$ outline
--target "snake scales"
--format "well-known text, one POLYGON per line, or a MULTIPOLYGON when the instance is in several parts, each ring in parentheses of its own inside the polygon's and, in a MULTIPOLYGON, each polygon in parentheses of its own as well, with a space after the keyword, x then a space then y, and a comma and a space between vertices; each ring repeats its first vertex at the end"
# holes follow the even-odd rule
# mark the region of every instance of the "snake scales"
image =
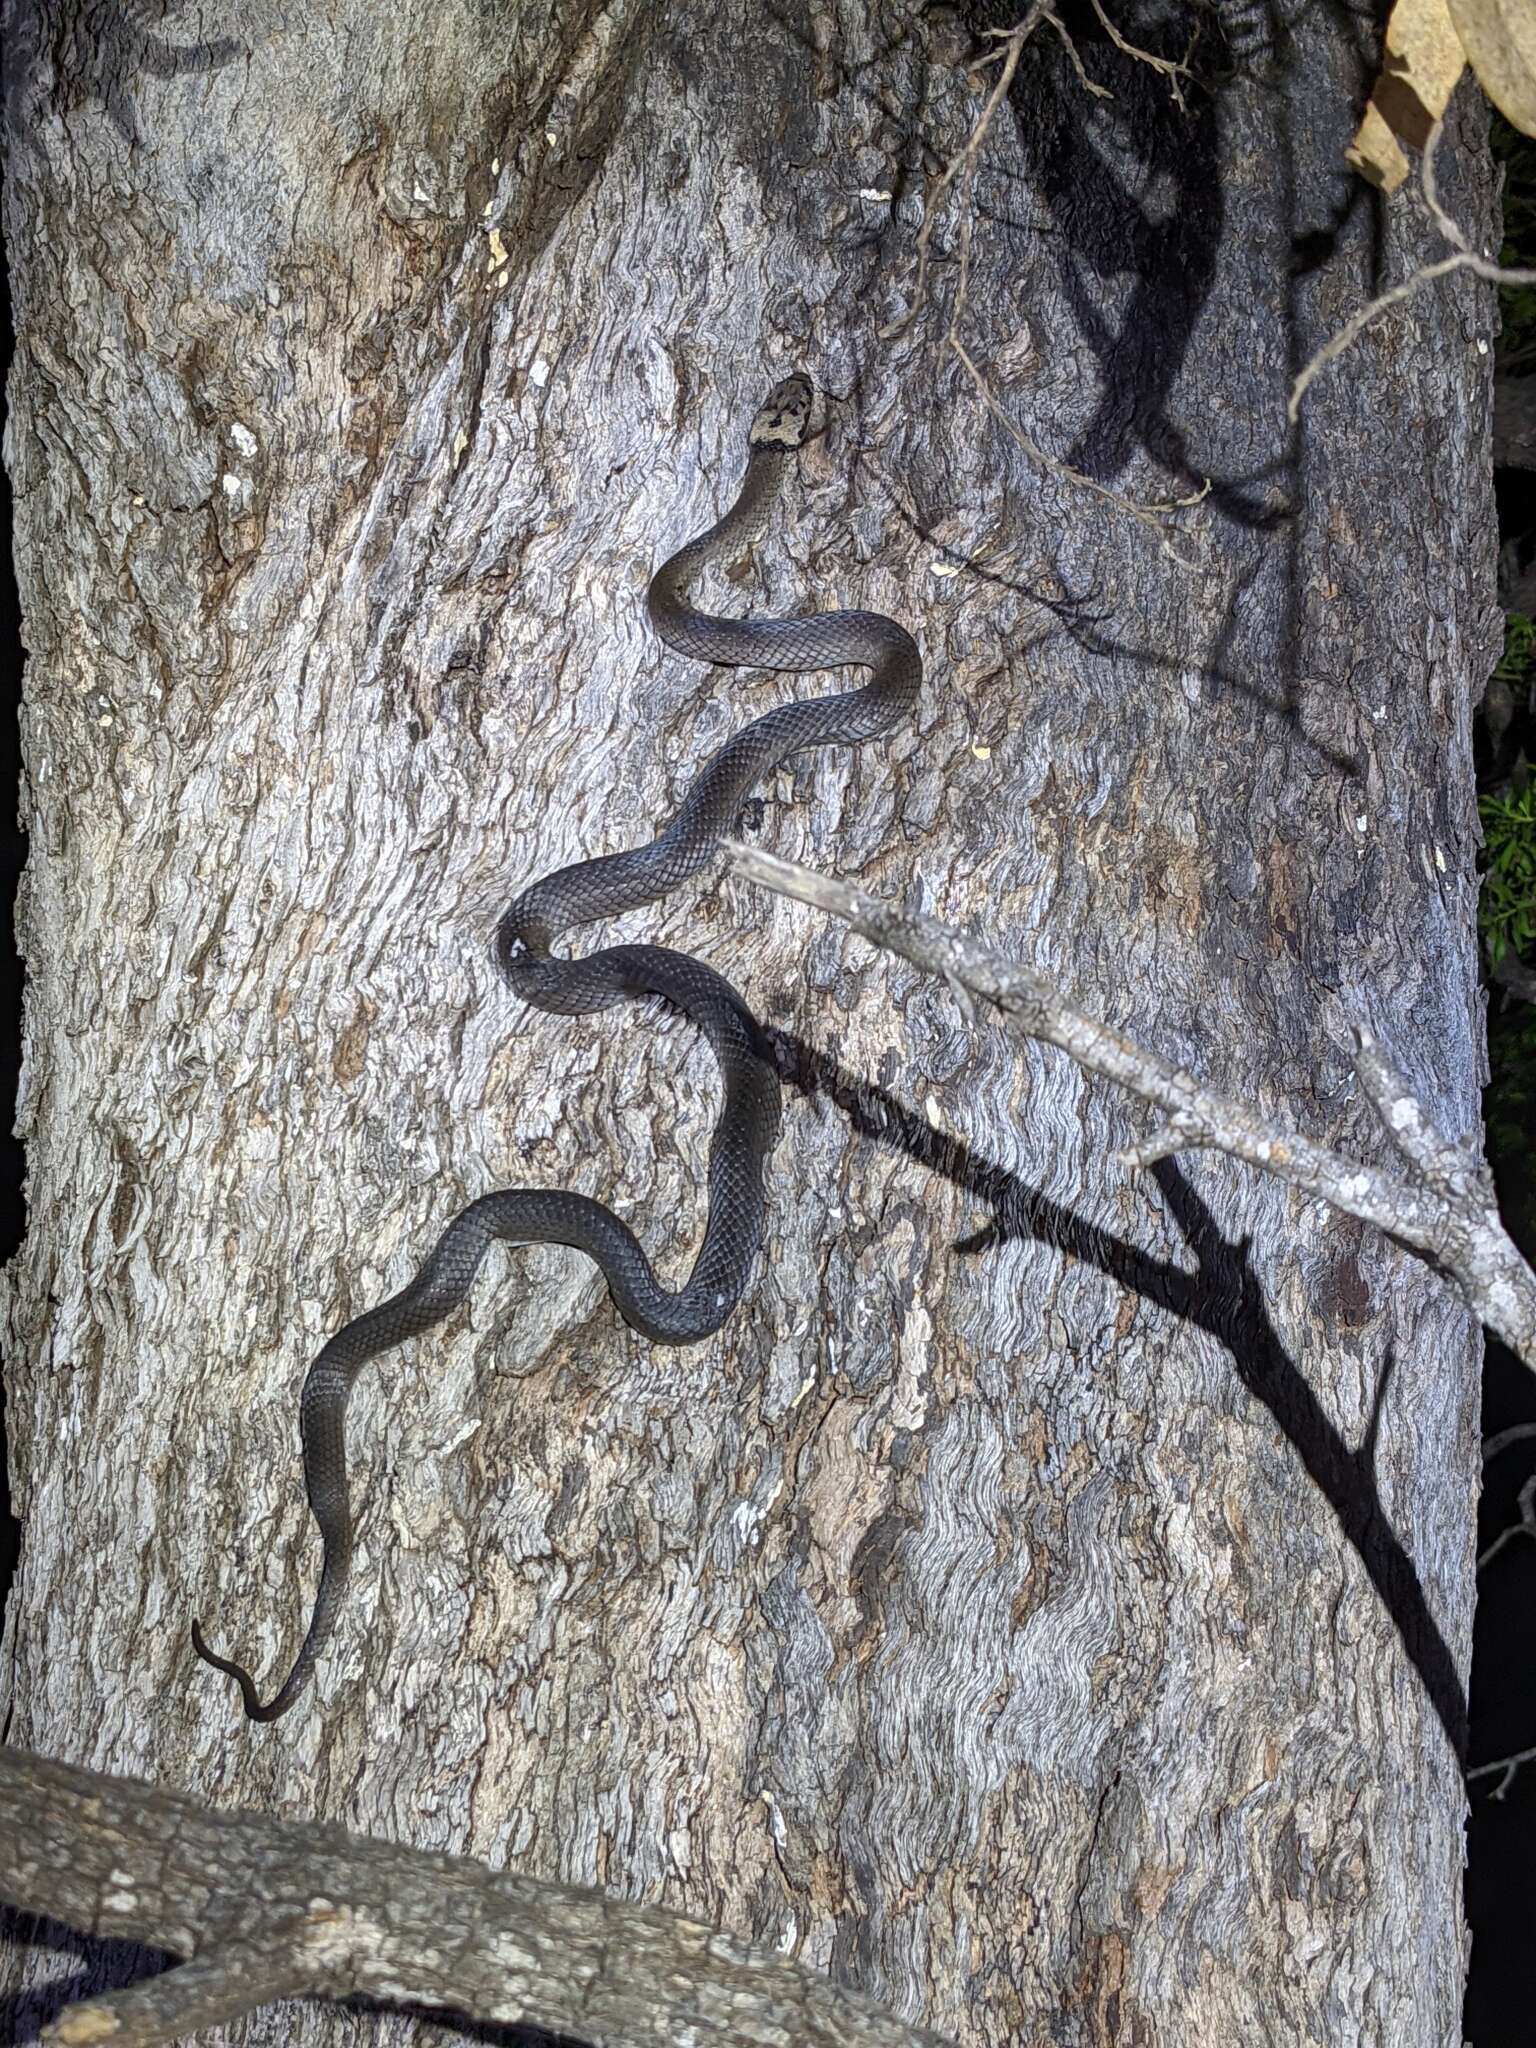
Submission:
POLYGON ((248 1671, 209 1650, 195 1620, 191 1640, 200 1659, 237 1680, 247 1716, 267 1722, 287 1712, 304 1689, 340 1612, 354 1550, 345 1453, 345 1414, 356 1375, 367 1362, 442 1320, 465 1299, 490 1242, 555 1242, 577 1247, 599 1264, 621 1315, 658 1344, 688 1344, 722 1326, 743 1291, 764 1230, 763 1169, 778 1132, 780 1087, 762 1032, 730 983, 694 958, 654 945, 618 945, 575 959, 556 957, 550 947, 562 932, 663 898, 707 865, 753 790, 785 759, 810 746, 859 743, 888 731, 913 706, 922 676, 918 650, 908 633, 886 616, 858 610, 774 620, 732 620, 695 611, 683 595, 700 570, 755 545, 771 522, 790 457, 805 439, 813 403, 810 383, 797 374, 776 385, 752 421, 743 487, 725 516, 662 564, 648 588, 648 614, 659 636, 677 652, 706 662, 799 671, 861 664, 874 672, 864 687, 776 708, 734 735, 700 770, 669 825, 648 845, 566 867, 527 887, 503 915, 495 942, 499 965, 516 994, 543 1010, 581 1016, 633 998, 657 998, 689 1017, 707 1039, 719 1064, 724 1097, 709 1156, 707 1225, 693 1268, 678 1292, 664 1290, 635 1235, 610 1209, 573 1191, 504 1189, 476 1200, 448 1226, 424 1265, 401 1292, 346 1325, 326 1343, 310 1367, 301 1396, 301 1437, 309 1504, 323 1541, 322 1573, 307 1634, 282 1687, 264 1704, 248 1671))

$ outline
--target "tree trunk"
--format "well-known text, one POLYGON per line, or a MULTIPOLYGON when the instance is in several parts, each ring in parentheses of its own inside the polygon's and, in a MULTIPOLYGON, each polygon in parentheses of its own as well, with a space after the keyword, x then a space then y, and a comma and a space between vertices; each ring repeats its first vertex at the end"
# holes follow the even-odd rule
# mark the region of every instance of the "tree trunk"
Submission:
MULTIPOLYGON (((23 1556, 2 1666, 8 1740, 54 1756, 648 1900, 786 1951, 966 2044, 1459 2042, 1462 1743, 1477 1465, 1477 1331, 1446 1285, 1395 1247, 1225 1160, 1126 1175, 1110 1155, 1146 1122, 1061 1059, 967 1027, 947 989, 744 887, 689 889, 622 929, 707 956, 776 1032, 797 1088, 770 1171, 769 1256, 721 1337, 666 1353, 625 1329, 589 1263, 552 1249, 496 1255, 467 1312, 364 1375, 349 1423, 361 1547, 343 1625, 295 1713, 259 1728, 187 1649, 191 1615, 271 1686, 295 1650, 319 1562, 297 1463, 297 1389, 322 1337, 405 1281, 453 1212, 493 1185, 570 1185, 614 1202, 669 1272, 687 1269, 717 1094, 704 1048, 633 1010, 569 1021, 514 1006, 489 954, 497 912, 525 879, 650 836, 711 748, 768 704, 839 679, 757 680, 680 663, 646 629, 648 568, 727 501, 766 385, 801 366, 830 397, 774 542, 735 600, 765 614, 847 603, 890 612, 920 636, 928 678, 912 729, 781 772, 748 827, 777 850, 986 929, 1162 1052, 1373 1160, 1384 1143, 1351 1083, 1344 1020, 1365 1019, 1452 1133, 1476 1131, 1481 1060, 1469 715, 1494 649, 1488 288, 1451 276, 1375 324, 1285 419, 1291 377, 1361 300, 1439 250, 1414 206, 1371 196, 1341 164, 1374 53, 1315 10, 1270 50, 1251 11, 1120 5, 1125 36, 1193 64, 1180 109, 1162 76, 1068 16, 1095 98, 1044 26, 934 235, 927 306, 899 335, 924 199, 981 110, 950 20, 898 5, 273 6, 158 13, 12 2, 6 210, 18 286, 11 459, 26 643, 29 1240, 9 1279, 10 1423, 23 1556), (959 334, 1006 418, 1075 470, 1136 503, 1206 493, 1162 533, 1010 439, 946 343, 963 221, 975 223, 959 334)), ((409 2039, 411 2019, 307 2006, 204 2037, 301 2043, 409 2039)), ((1481 117, 1467 96, 1439 159, 1441 194, 1479 246, 1491 230, 1481 117)), ((79 1972, 21 1931, 4 1967, 9 1992, 79 1972)))

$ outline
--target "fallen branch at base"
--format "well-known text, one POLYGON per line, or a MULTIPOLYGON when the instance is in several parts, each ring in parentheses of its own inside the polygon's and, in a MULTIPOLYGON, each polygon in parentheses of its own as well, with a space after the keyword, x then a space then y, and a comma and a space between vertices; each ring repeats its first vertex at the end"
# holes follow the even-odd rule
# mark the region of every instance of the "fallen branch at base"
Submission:
POLYGON ((680 2041, 761 2048, 947 2048, 940 2036, 910 2026, 808 1967, 662 1910, 320 1825, 288 1822, 252 1812, 215 1813, 185 1795, 0 1748, 0 1899, 98 1937, 133 1941, 192 1958, 177 1968, 68 2007, 43 2033, 54 2044, 149 2048, 289 1996, 366 1997, 446 2008, 480 2021, 530 2024, 604 2048, 673 2048, 680 2041))

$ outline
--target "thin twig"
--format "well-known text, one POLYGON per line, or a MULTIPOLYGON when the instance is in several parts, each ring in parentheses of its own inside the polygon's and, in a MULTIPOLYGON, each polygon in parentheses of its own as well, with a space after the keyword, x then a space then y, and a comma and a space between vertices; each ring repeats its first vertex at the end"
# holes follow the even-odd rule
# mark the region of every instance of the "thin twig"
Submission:
POLYGON ((1168 537, 1170 513, 1199 504, 1212 487, 1208 478, 1199 491, 1169 502, 1136 502, 1049 454, 1007 413, 963 343, 952 330, 946 339, 971 380, 977 395, 1010 437, 1040 466, 1111 502, 1150 529, 1162 552, 1181 567, 1193 569, 1197 564, 1174 548, 1168 537))
POLYGON ((1491 1800, 1502 1800, 1520 1767, 1526 1763, 1536 1761, 1536 1747, 1532 1747, 1469 1769, 1465 1774, 1467 1782, 1486 1776, 1498 1771, 1504 1773, 1499 1784, 1490 1795, 1491 1800))
POLYGON ((1460 1150, 1441 1136, 1371 1033, 1355 1025, 1356 1061, 1363 1086, 1394 1146, 1415 1171, 1412 1182, 1347 1158, 1202 1085, 1195 1076, 1082 1013, 1035 970, 921 913, 902 911, 851 886, 731 842, 733 866, 748 879, 838 916, 864 936, 993 1005, 1019 1033, 1065 1049, 1084 1068, 1122 1085, 1153 1105, 1165 1119, 1147 1139, 1116 1154, 1132 1170, 1184 1151, 1212 1149, 1246 1161, 1388 1233, 1453 1277, 1484 1324, 1536 1372, 1536 1277, 1502 1227, 1489 1183, 1460 1150))
POLYGON ((1041 15, 1056 31, 1065 49, 1080 84, 1089 95, 1096 98, 1112 101, 1114 96, 1107 88, 1092 79, 1087 72, 1073 39, 1060 17, 1048 6, 1042 6, 1041 15))
POLYGON ((1113 44, 1121 53, 1147 65, 1165 77, 1176 105, 1181 113, 1186 111, 1186 105, 1179 82, 1179 78, 1190 76, 1187 63, 1163 58, 1133 45, 1124 37, 1110 18, 1099 0, 1091 0, 1093 11, 1113 44))
POLYGON ((1469 270, 1486 281, 1503 286, 1536 284, 1536 270, 1506 269, 1477 253, 1458 224, 1447 214, 1439 202, 1433 167, 1434 153, 1443 128, 1443 116, 1435 121, 1426 140, 1421 165, 1421 192, 1440 235, 1452 243, 1455 253, 1421 268, 1362 307, 1313 356, 1295 380, 1286 408, 1290 422, 1297 421, 1301 397, 1324 367, 1345 352, 1367 326, 1383 312, 1415 294, 1422 286, 1458 270, 1469 270))
MULTIPOLYGON (((1046 452, 1009 414, 959 333, 967 309, 976 213, 976 180, 983 143, 1014 79, 1024 45, 1043 20, 1055 30, 1086 92, 1108 100, 1114 96, 1088 76, 1068 29, 1046 0, 1035 0, 1013 30, 987 32, 994 47, 970 68, 978 73, 1001 61, 999 72, 963 146, 930 184, 916 240, 916 269, 908 311, 879 330, 882 341, 905 336, 928 301, 933 237, 941 206, 951 189, 958 186, 959 224, 955 291, 944 343, 955 354, 985 407, 1026 455, 1042 468, 1124 510, 1152 532, 1162 552, 1184 569, 1197 566, 1169 542, 1170 514, 1198 503, 1211 488, 1208 480, 1199 492, 1164 503, 1138 503, 1046 452)), ((1096 0, 1095 12, 1117 49, 1165 74, 1182 108, 1177 75, 1188 75, 1185 65, 1154 56, 1125 41, 1096 0)))
POLYGON ((942 199, 957 178, 972 178, 980 149, 999 105, 1005 97, 1016 71, 1023 45, 1048 10, 1045 0, 1034 0, 1025 18, 1009 32, 988 31, 997 46, 981 62, 994 63, 1000 53, 1003 58, 1002 69, 961 151, 944 168, 926 192, 923 218, 916 240, 917 265, 910 306, 904 317, 878 330, 880 340, 896 340, 908 331, 926 303, 931 240, 942 199))
POLYGON ((1517 1519, 1499 1533, 1492 1543, 1478 1556, 1476 1568, 1480 1571, 1496 1557, 1508 1543, 1522 1534, 1536 1541, 1536 1472, 1522 1486, 1517 1497, 1517 1519))
POLYGON ((1496 1456, 1516 1443, 1536 1438, 1536 1423, 1524 1423, 1511 1426, 1485 1440, 1482 1449, 1484 1467, 1496 1456))

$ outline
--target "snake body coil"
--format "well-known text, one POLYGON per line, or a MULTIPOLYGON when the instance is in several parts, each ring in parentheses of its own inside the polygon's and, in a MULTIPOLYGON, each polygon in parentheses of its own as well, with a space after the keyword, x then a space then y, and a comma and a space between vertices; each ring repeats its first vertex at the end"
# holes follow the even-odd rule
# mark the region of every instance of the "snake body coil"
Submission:
POLYGON ((659 567, 648 590, 649 615, 658 634, 677 652, 706 661, 796 671, 861 664, 874 672, 864 687, 770 711, 729 740, 701 769, 668 827, 649 845, 567 867, 530 885, 505 912, 496 939, 499 965, 515 992, 541 1010, 582 1015, 634 998, 658 997, 696 1023, 716 1055, 724 1097, 709 1155, 707 1228, 693 1268, 678 1292, 664 1290, 637 1238, 610 1209, 566 1190, 503 1189, 476 1200, 449 1225, 420 1271, 400 1293, 349 1323, 326 1343, 309 1370, 301 1398, 301 1435, 309 1504, 323 1540, 322 1577, 305 1641, 279 1692, 264 1705, 248 1672, 209 1650, 195 1621, 191 1639, 200 1658, 237 1680, 248 1717, 269 1722, 287 1711, 305 1687, 341 1608, 354 1548, 345 1456, 345 1412, 357 1373, 371 1359, 442 1320, 465 1299, 490 1243, 562 1242, 596 1261, 626 1322, 659 1344, 691 1344, 720 1328, 741 1296, 763 1236, 763 1171, 779 1122, 779 1086, 761 1030, 731 985, 696 959, 655 945, 615 945, 574 961, 552 955, 550 945, 564 931, 660 899, 706 867, 757 785, 789 756, 814 745, 858 743, 884 733, 912 708, 922 676, 918 650, 908 633, 884 615, 854 610, 778 620, 731 620, 693 610, 683 594, 701 568, 755 543, 770 522, 788 458, 805 438, 813 398, 808 380, 795 375, 776 386, 753 420, 744 485, 727 514, 659 567))

